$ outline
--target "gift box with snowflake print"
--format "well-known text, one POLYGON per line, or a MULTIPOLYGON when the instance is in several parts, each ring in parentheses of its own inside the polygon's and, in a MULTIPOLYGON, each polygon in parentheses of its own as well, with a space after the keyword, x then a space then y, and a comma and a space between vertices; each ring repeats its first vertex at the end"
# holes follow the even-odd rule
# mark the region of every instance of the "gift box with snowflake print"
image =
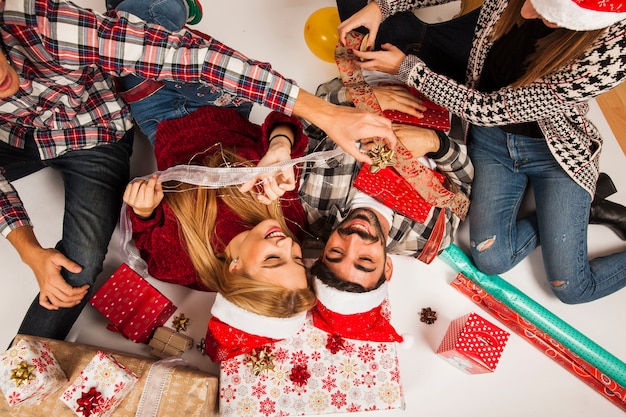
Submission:
POLYGON ((132 389, 139 378, 111 355, 99 350, 89 363, 73 381, 71 385, 63 392, 59 399, 63 402, 79 416, 105 417, 110 415, 132 389))
POLYGON ((395 409, 404 409, 405 405, 401 383, 395 343, 352 340, 337 337, 316 328, 308 317, 302 330, 295 336, 258 349, 247 355, 241 355, 220 363, 220 415, 232 417, 310 415, 395 409))
POLYGON ((0 386, 5 396, 7 402, 11 407, 20 404, 38 404, 68 381, 67 377, 54 356, 48 344, 40 341, 20 340, 0 356, 0 386))

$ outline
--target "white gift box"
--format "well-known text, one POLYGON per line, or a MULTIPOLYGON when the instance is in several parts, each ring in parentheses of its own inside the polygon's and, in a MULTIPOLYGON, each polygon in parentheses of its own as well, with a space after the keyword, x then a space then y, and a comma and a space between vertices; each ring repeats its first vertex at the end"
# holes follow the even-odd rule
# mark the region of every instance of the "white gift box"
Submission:
POLYGON ((67 377, 52 353, 49 346, 45 342, 21 340, 0 356, 0 386, 9 405, 13 406, 19 404, 39 403, 67 382, 67 377))
POLYGON ((69 387, 58 398, 80 417, 85 415, 85 408, 89 409, 88 413, 89 417, 106 417, 110 415, 132 389, 139 377, 106 352, 98 351, 94 357, 73 381, 69 387))

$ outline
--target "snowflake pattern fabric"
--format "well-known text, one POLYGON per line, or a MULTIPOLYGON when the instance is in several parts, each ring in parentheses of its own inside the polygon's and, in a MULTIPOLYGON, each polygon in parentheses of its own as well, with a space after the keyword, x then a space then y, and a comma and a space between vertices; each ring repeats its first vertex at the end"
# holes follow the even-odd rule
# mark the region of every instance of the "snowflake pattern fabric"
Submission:
POLYGON ((220 375, 220 415, 227 417, 278 416, 311 415, 394 409, 404 409, 405 405, 401 383, 395 343, 362 341, 340 338, 314 327, 309 314, 303 328, 296 336, 272 344, 273 369, 255 375, 244 354, 221 362, 220 375))

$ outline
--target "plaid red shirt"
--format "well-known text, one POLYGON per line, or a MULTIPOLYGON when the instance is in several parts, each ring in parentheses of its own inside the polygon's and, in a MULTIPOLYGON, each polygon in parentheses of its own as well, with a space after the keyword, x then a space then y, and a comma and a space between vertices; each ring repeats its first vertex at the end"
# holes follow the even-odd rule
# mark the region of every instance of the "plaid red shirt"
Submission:
MULTIPOLYGON (((20 78, 19 91, 11 97, 0 100, 0 140, 12 146, 22 148, 25 133, 32 130, 42 159, 50 159, 72 150, 89 148, 119 140, 131 125, 131 112, 112 90, 111 75, 137 74, 142 77, 185 82, 201 82, 219 86, 239 97, 291 115, 299 89, 295 83, 272 70, 269 64, 251 60, 210 37, 188 30, 172 33, 159 26, 149 25, 131 15, 121 12, 113 12, 105 16, 57 0, 0 0, 0 33, 5 54, 20 78)), ((0 232, 6 236, 12 229, 31 224, 21 201, 4 175, 0 164, 0 232)))

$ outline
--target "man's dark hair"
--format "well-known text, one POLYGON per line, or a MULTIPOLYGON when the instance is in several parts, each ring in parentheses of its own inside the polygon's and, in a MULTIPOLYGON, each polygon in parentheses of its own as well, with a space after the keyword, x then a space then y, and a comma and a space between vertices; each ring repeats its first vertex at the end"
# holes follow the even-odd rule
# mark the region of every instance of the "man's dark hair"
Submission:
POLYGON ((330 287, 342 291, 356 293, 362 293, 374 290, 380 287, 386 280, 385 272, 384 270, 376 284, 371 288, 366 288, 359 284, 343 280, 329 269, 328 266, 318 259, 312 266, 310 271, 311 275, 319 279, 321 282, 330 287))

